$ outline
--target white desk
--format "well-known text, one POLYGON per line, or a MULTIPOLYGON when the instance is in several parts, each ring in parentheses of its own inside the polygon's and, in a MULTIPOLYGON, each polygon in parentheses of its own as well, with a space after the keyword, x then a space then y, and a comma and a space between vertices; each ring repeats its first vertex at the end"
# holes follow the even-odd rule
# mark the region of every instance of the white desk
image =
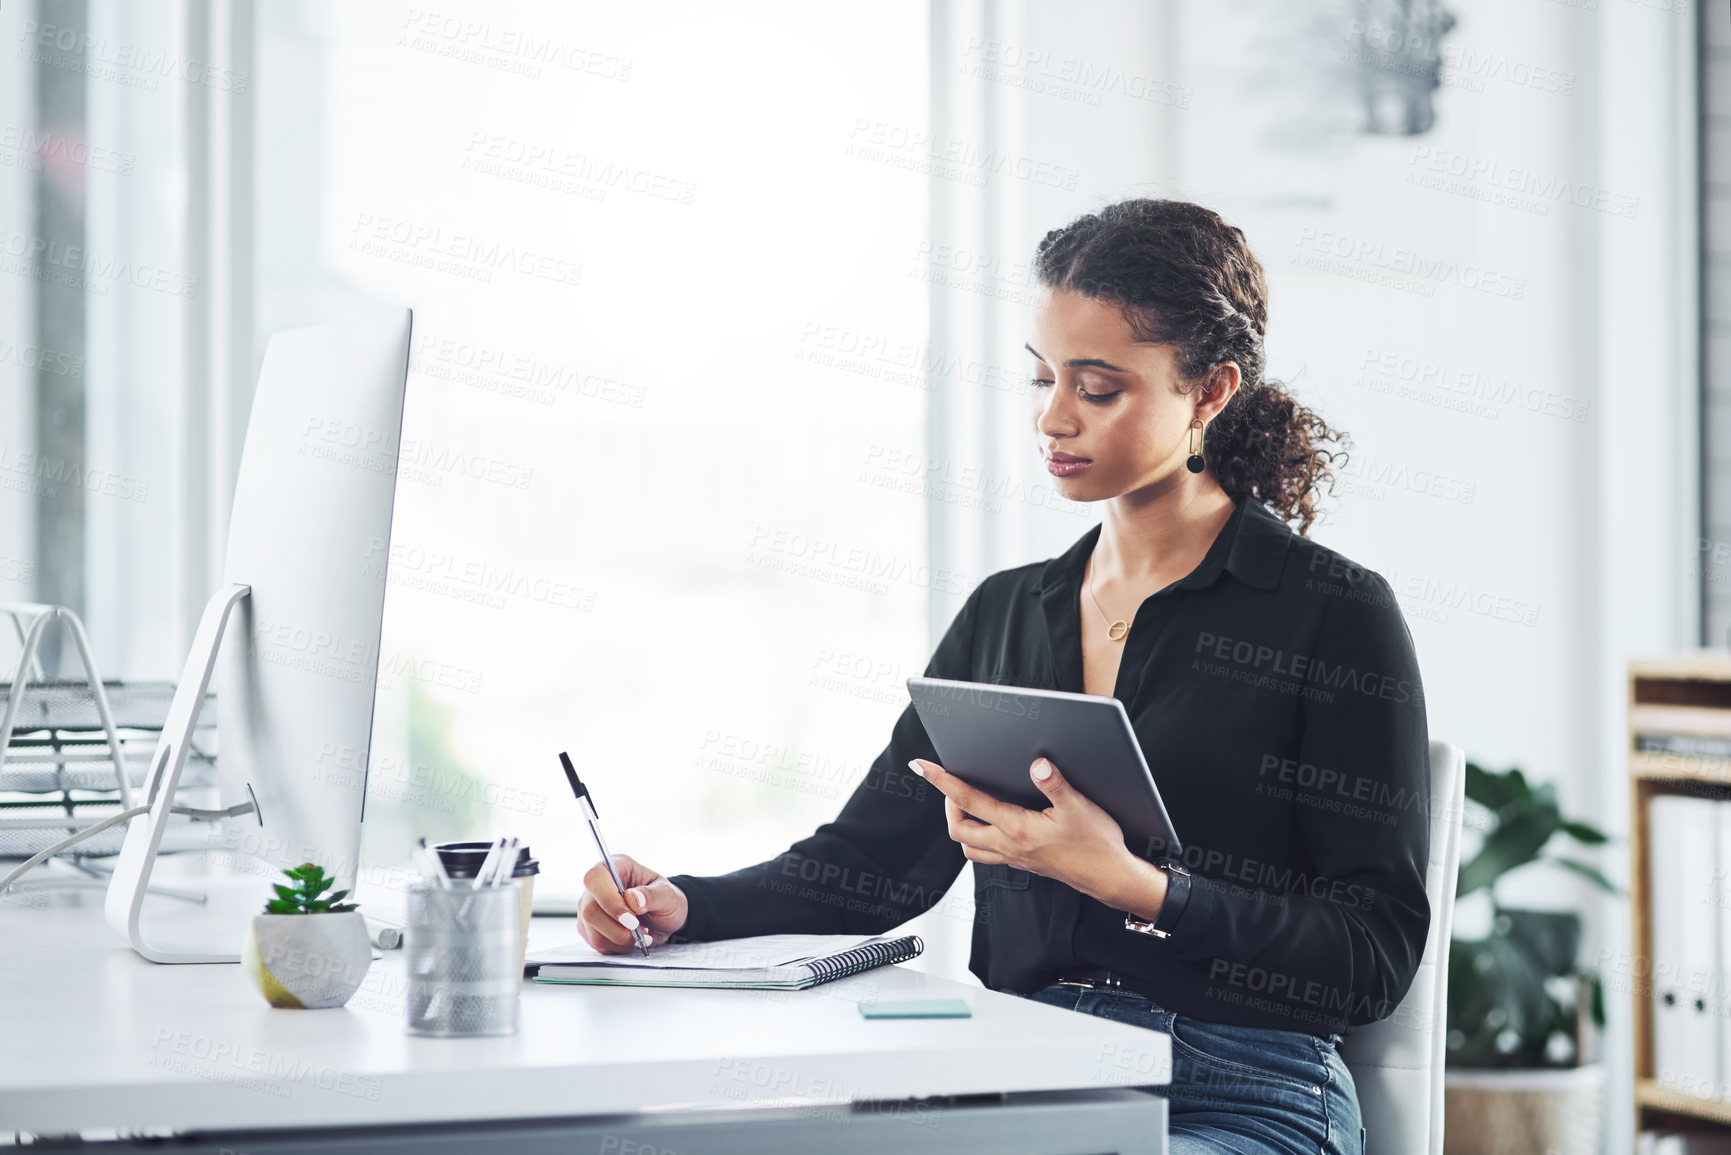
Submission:
MULTIPOLYGON (((238 966, 158 966, 132 955, 103 926, 98 892, 79 905, 39 909, 0 899, 0 1133, 68 1136, 189 1135, 185 1149, 278 1151, 379 1150, 381 1125, 408 1139, 419 1155, 442 1150, 590 1150, 620 1154, 825 1150, 1164 1151, 1165 1100, 1125 1089, 1169 1081, 1169 1037, 890 966, 800 993, 524 985, 520 1034, 496 1039, 432 1039, 404 1033, 404 953, 385 952, 348 1008, 324 1012, 269 1009, 238 966), (926 996, 964 997, 974 1012, 967 1020, 863 1020, 855 1007, 862 999, 926 996), (485 1143, 457 1123, 489 1123, 485 1143)), ((218 886, 210 909, 153 897, 146 910, 176 920, 216 916, 238 896, 218 886)), ((571 920, 536 919, 533 940, 546 946, 574 938, 571 920)), ((250 877, 240 891, 249 905, 260 880, 250 877)))

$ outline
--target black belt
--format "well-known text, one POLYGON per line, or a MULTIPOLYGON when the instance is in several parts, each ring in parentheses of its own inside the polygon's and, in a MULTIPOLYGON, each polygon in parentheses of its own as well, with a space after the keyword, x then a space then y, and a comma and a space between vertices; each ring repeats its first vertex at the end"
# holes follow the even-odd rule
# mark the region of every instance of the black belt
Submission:
POLYGON ((1084 967, 1066 970, 1055 981, 1057 985, 1073 986, 1088 989, 1127 989, 1121 977, 1108 969, 1096 967, 1084 967))

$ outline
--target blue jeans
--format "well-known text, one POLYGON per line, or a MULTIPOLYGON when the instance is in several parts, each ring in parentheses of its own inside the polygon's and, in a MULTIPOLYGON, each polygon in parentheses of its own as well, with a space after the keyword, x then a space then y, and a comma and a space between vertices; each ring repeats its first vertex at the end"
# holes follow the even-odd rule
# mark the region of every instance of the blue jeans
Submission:
POLYGON ((1354 1082, 1337 1049, 1338 1035, 1325 1038, 1305 1032, 1214 1023, 1168 1011, 1143 996, 1124 990, 1052 985, 1026 996, 1036 1001, 1170 1034, 1172 1043, 1172 1082, 1153 1089, 1168 1100, 1170 1155, 1362 1155, 1359 1105, 1354 1082))

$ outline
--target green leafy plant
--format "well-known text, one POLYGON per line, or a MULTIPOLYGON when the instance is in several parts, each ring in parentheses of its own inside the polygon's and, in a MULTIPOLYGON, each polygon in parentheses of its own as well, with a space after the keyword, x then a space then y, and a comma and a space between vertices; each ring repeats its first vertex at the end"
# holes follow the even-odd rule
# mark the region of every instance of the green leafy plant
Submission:
POLYGON ((283 872, 296 884, 292 887, 274 883, 273 888, 278 897, 266 903, 265 914, 304 914, 341 913, 357 909, 357 904, 339 902, 349 894, 348 890, 337 891, 325 897, 319 897, 334 884, 335 880, 325 875, 323 868, 309 862, 287 869, 283 872))
POLYGON ((1610 838, 1591 824, 1562 817, 1552 784, 1530 785, 1518 768, 1493 773, 1469 761, 1466 766, 1465 797, 1489 810, 1492 821, 1476 854, 1459 869, 1456 900, 1481 890, 1489 891, 1494 915, 1491 934, 1481 939, 1453 939, 1449 962, 1446 1055, 1449 1066, 1522 1068, 1572 1066, 1581 1060, 1582 1015, 1601 1028, 1604 1024, 1603 988, 1599 976, 1577 967, 1582 925, 1578 913, 1507 908, 1496 900, 1496 883, 1511 872, 1536 863, 1550 863, 1584 877, 1608 893, 1625 893, 1590 863, 1551 852, 1551 844, 1561 836, 1587 848, 1604 845, 1610 838))

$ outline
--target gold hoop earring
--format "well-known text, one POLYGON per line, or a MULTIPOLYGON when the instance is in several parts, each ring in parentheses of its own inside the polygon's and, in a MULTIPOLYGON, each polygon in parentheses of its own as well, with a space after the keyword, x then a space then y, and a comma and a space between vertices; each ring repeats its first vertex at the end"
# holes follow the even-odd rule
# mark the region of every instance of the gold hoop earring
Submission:
POLYGON ((1198 430, 1206 430, 1203 421, 1199 418, 1194 418, 1190 427, 1189 455, 1186 461, 1186 466, 1190 473, 1199 473, 1203 471, 1205 463, 1198 444, 1198 430))

